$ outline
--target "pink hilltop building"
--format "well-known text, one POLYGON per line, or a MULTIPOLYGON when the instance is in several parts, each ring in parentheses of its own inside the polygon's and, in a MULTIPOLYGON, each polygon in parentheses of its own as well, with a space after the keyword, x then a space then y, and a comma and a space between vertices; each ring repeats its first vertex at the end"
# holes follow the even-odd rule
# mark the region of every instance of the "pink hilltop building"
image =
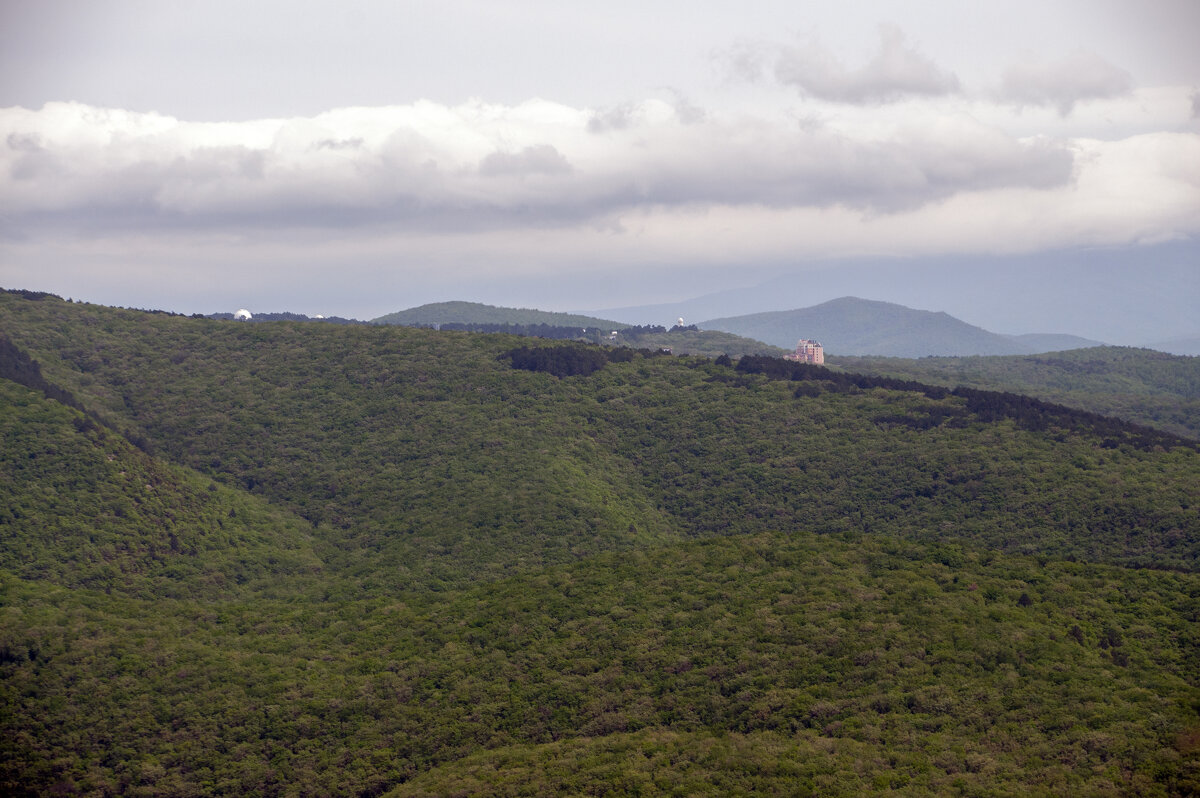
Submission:
POLYGON ((802 339, 798 341, 795 352, 784 355, 784 359, 795 361, 817 364, 824 364, 824 357, 822 345, 817 341, 806 339, 802 339))

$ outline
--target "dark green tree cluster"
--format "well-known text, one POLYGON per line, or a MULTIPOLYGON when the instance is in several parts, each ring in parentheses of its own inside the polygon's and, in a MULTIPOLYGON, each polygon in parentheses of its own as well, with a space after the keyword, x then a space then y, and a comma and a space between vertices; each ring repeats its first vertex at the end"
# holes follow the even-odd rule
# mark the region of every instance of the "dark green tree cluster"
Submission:
POLYGON ((735 369, 741 373, 766 375, 770 379, 796 381, 818 381, 827 384, 831 389, 843 392, 879 388, 890 390, 920 392, 933 399, 943 399, 949 392, 944 388, 914 381, 834 371, 824 366, 767 356, 745 356, 738 360, 735 369))
MULTIPOLYGON (((1196 447, 1197 443, 1187 438, 1091 412, 1047 402, 1028 396, 1000 391, 987 391, 960 386, 953 389, 892 377, 847 373, 816 365, 763 356, 747 356, 740 359, 736 367, 739 372, 765 375, 772 379, 796 381, 817 381, 830 390, 841 391, 879 389, 918 392, 932 399, 941 399, 950 395, 966 399, 966 410, 981 421, 988 422, 1010 419, 1026 429, 1041 432, 1051 428, 1069 428, 1105 437, 1105 445, 1111 448, 1123 443, 1143 449, 1178 446, 1196 447)), ((819 395, 820 388, 800 387, 795 394, 798 398, 819 395)), ((941 419, 961 418, 961 414, 950 412, 934 416, 941 419)), ((918 426, 928 427, 927 419, 919 422, 918 426)))
POLYGON ((56 294, 25 289, 0 289, 9 294, 31 301, 39 301, 45 299, 49 299, 62 301, 62 297, 56 294))
POLYGON ((571 346, 558 346, 554 347, 519 347, 504 354, 510 359, 514 368, 549 373, 557 377, 578 376, 586 376, 605 366, 609 361, 608 354, 596 347, 571 346))
POLYGON ((0 377, 40 392, 48 398, 82 411, 82 405, 70 392, 48 382, 42 374, 39 364, 0 332, 0 377))
POLYGON ((658 325, 635 325, 631 326, 624 326, 618 329, 619 336, 626 341, 631 343, 635 343, 642 340, 648 336, 652 336, 661 335, 667 332, 666 326, 658 325))
POLYGON ((509 360, 516 369, 549 373, 557 377, 578 376, 588 376, 611 362, 629 362, 637 358, 662 356, 664 351, 634 350, 625 347, 605 349, 594 346, 566 345, 546 347, 519 347, 503 354, 502 358, 509 360))

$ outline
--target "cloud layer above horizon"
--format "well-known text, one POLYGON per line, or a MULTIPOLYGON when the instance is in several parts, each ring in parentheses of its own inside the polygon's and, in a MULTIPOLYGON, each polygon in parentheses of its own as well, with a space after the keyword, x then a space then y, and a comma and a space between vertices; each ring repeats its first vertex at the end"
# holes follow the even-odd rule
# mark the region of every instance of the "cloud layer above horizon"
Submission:
POLYGON ((605 105, 532 99, 509 103, 420 101, 332 108, 323 112, 239 121, 210 121, 54 99, 35 107, 0 107, 0 253, 18 278, 65 259, 86 272, 89 256, 115 279, 186 273, 201 261, 229 264, 230 273, 275 269, 284 262, 314 286, 329 263, 382 264, 435 292, 434 271, 452 282, 510 273, 514 278, 570 279, 572 268, 634 275, 647 270, 851 256, 1005 252, 1163 241, 1200 235, 1200 128, 1193 85, 1140 85, 1133 71, 1091 50, 1074 48, 1046 57, 1024 54, 981 81, 964 79, 899 24, 876 26, 873 46, 852 58, 813 35, 730 41, 707 52, 717 88, 695 96, 675 87, 605 105))
MULTIPOLYGON (((880 224, 881 217, 922 213, 957 202, 989 207, 999 222, 1014 201, 1058 207, 1064 244, 1093 244, 1176 237, 1196 233, 1200 137, 1185 131, 1154 131, 1111 140, 1047 135, 1017 136, 962 109, 907 107, 900 113, 845 114, 835 119, 703 113, 655 98, 606 112, 534 100, 512 107, 473 102, 451 107, 426 101, 404 106, 338 109, 314 117, 226 123, 188 122, 156 114, 97 108, 74 103, 48 103, 39 110, 0 109, 0 211, 8 240, 46 231, 77 231, 99 237, 134 230, 145 233, 351 228, 452 234, 509 229, 557 229, 574 224, 618 232, 632 215, 642 222, 680 213, 830 211, 857 218, 861 228, 880 224)), ((1173 100, 1182 113, 1191 99, 1182 91, 1173 100)))

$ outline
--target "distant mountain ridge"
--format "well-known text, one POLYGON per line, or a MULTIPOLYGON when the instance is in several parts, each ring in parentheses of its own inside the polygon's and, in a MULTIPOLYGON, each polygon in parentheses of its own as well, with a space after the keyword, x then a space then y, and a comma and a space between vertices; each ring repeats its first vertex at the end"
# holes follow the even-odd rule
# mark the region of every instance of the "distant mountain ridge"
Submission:
POLYGON ((869 257, 780 264, 773 275, 745 271, 732 262, 725 285, 738 287, 709 288, 701 293, 634 307, 594 308, 585 311, 620 320, 673 319, 681 315, 691 321, 811 306, 840 297, 854 296, 920 308, 936 308, 984 329, 1013 334, 1034 330, 1073 334, 1115 345, 1146 346, 1178 354, 1196 354, 1200 351, 1157 343, 1200 338, 1200 268, 1200 239, 1194 238, 1149 246, 1082 248, 1045 253, 974 256, 954 255, 926 258, 869 257))
POLYGON ((1075 335, 1048 333, 1032 333, 1020 335, 1004 336, 1024 346, 1029 354, 1038 354, 1048 352, 1055 352, 1104 346, 1103 342, 1097 341, 1075 335))
POLYGON ((757 339, 780 347, 792 347, 799 338, 817 339, 822 343, 827 354, 844 355, 872 355, 900 357, 1033 354, 1044 351, 1092 346, 1098 343, 1073 336, 1035 334, 1023 336, 1000 335, 966 323, 943 312, 916 310, 898 304, 848 297, 842 297, 812 307, 785 311, 776 311, 709 320, 698 324, 699 328, 719 330, 757 339))
POLYGON ((1150 348, 1176 355, 1187 356, 1200 356, 1200 336, 1191 336, 1193 337, 1170 339, 1172 340, 1153 342, 1147 345, 1150 348))

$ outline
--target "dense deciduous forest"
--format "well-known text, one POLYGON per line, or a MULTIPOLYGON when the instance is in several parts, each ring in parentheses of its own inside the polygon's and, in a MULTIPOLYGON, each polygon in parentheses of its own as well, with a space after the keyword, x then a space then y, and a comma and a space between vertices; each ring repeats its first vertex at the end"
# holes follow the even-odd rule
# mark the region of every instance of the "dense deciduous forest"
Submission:
POLYGON ((1014 392, 1150 426, 1200 440, 1200 358, 1174 355, 1152 350, 1123 347, 1096 347, 1028 356, 899 359, 895 358, 842 357, 830 358, 831 363, 852 372, 882 374, 942 385, 1014 392))
POLYGON ((0 707, 0 783, 8 794, 798 794, 1191 794, 1200 788, 1200 455, 1194 441, 1027 397, 847 373, 763 357, 706 358, 418 328, 227 322, 120 310, 10 293, 0 295, 0 707))
MULTIPOLYGON (((818 387, 800 386, 796 395, 817 396, 823 385, 834 391, 861 390, 875 388, 919 392, 930 398, 939 399, 952 395, 965 398, 965 411, 983 421, 1011 419, 1028 429, 1043 431, 1055 425, 1084 430, 1106 437, 1103 445, 1111 447, 1118 445, 1118 440, 1146 449, 1157 446, 1200 446, 1191 439, 1095 413, 1045 402, 1028 396, 1004 391, 988 391, 962 386, 949 390, 944 387, 891 377, 839 372, 820 366, 767 357, 744 357, 737 364, 737 371, 765 374, 774 379, 816 382, 818 387)), ((951 414, 947 411, 925 419, 894 418, 895 423, 916 423, 924 429, 942 423, 951 414)))

